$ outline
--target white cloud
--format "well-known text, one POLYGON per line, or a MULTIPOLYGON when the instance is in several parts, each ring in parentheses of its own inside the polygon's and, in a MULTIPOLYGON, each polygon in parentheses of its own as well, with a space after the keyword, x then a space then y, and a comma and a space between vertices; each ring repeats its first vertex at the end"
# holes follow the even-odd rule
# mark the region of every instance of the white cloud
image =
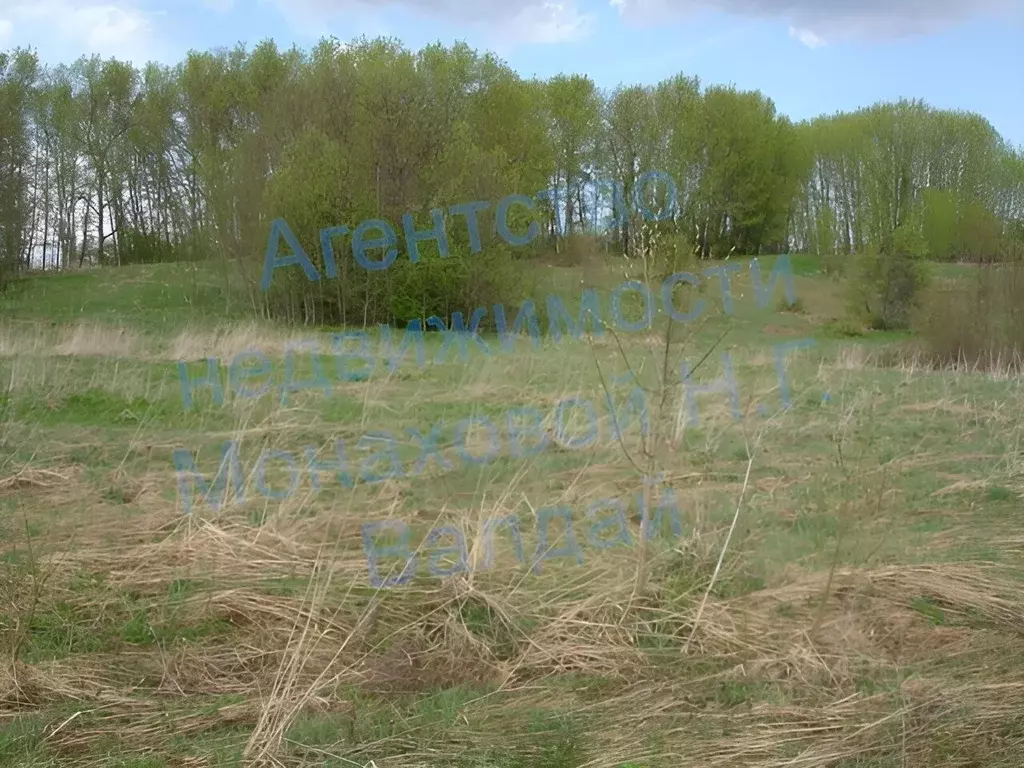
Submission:
POLYGON ((13 24, 10 20, 0 19, 0 47, 7 47, 13 35, 13 24))
POLYGON ((512 21, 509 38, 515 42, 548 44, 577 41, 590 35, 593 24, 593 17, 580 13, 574 4, 562 2, 543 2, 542 4, 528 5, 522 8, 512 21))
POLYGON ((827 44, 825 40, 811 30, 807 29, 796 29, 790 25, 789 32, 791 37, 793 37, 809 48, 814 49, 821 47, 827 44))
POLYGON ((126 9, 110 5, 88 6, 76 10, 73 16, 75 23, 66 25, 64 30, 70 34, 85 30, 85 39, 90 48, 97 51, 113 49, 150 35, 152 31, 151 21, 143 14, 133 9, 126 9))
POLYGON ((146 13, 127 2, 90 2, 86 0, 17 0, 8 10, 9 15, 18 22, 19 34, 24 34, 25 42, 40 47, 52 45, 59 50, 62 61, 81 54, 97 54, 140 62, 152 58, 154 42, 154 14, 146 13))
POLYGON ((328 17, 343 12, 349 19, 353 13, 380 11, 390 8, 413 11, 449 23, 469 25, 479 27, 496 43, 502 46, 530 43, 550 44, 580 40, 589 35, 593 25, 593 15, 581 13, 577 5, 578 0, 273 0, 285 13, 308 21, 314 19, 324 20, 328 17))
POLYGON ((807 46, 816 47, 837 39, 862 38, 895 38, 938 31, 950 25, 980 14, 1020 11, 1020 0, 608 0, 624 18, 637 21, 658 22, 703 10, 713 10, 743 16, 789 21, 793 35, 807 46))

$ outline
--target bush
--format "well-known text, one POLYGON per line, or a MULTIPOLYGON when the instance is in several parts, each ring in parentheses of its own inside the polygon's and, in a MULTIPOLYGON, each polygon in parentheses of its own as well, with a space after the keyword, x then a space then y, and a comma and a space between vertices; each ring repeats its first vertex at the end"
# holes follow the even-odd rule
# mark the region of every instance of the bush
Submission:
POLYGON ((786 297, 782 296, 777 299, 774 306, 774 311, 780 313, 807 314, 807 309, 802 297, 797 297, 792 304, 788 303, 786 297))
POLYGON ((1008 263, 979 266, 975 277, 945 285, 930 292, 918 321, 924 351, 935 366, 966 366, 970 368, 1020 372, 1024 356, 1024 261, 1018 258, 1008 263))
POLYGON ((862 315, 869 326, 877 330, 902 330, 910 327, 914 310, 919 306, 920 294, 926 283, 928 246, 918 229, 910 226, 900 226, 893 234, 890 245, 880 251, 868 253, 857 260, 857 267, 852 286, 852 308, 856 314, 862 315))
POLYGON ((845 275, 850 258, 847 254, 833 254, 821 255, 821 273, 830 278, 837 283, 845 275))
MULTIPOLYGON (((514 258, 510 248, 494 247, 475 254, 455 249, 445 259, 436 254, 423 254, 415 265, 406 258, 399 258, 391 268, 377 272, 368 272, 347 259, 339 259, 339 278, 310 282, 300 269, 278 270, 265 297, 267 311, 270 316, 305 324, 354 325, 359 326, 379 323, 402 324, 414 318, 423 321, 433 315, 448 319, 454 311, 461 311, 468 327, 473 311, 480 306, 488 307, 488 315, 481 327, 490 326, 490 307, 496 303, 515 304, 527 295, 523 274, 529 271, 529 262, 514 258)), ((325 272, 322 257, 315 252, 308 254, 321 275, 325 272)))
MULTIPOLYGON (((181 260, 174 247, 156 232, 146 233, 136 229, 126 228, 118 234, 118 253, 121 265, 138 264, 149 264, 173 262, 181 260)), ((112 248, 108 248, 104 253, 105 260, 112 264, 115 260, 116 254, 112 248)))
POLYGON ((522 274, 530 268, 528 264, 513 258, 506 249, 496 248, 476 254, 458 255, 453 253, 449 258, 424 257, 416 264, 406 262, 393 268, 395 273, 393 282, 389 285, 386 316, 377 319, 387 322, 404 322, 415 317, 424 321, 433 314, 445 319, 456 311, 462 311, 467 326, 476 307, 484 307, 489 310, 480 328, 489 327, 493 304, 517 302, 524 297, 522 274))

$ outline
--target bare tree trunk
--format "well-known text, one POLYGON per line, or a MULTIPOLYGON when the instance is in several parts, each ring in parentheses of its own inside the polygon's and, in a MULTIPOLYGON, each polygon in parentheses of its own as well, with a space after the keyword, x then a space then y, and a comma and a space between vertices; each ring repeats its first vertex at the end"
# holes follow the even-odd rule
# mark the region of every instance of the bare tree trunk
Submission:
POLYGON ((100 170, 97 174, 97 227, 98 231, 97 252, 97 262, 101 265, 103 264, 105 235, 104 230, 104 215, 105 205, 103 195, 105 171, 100 170))
POLYGON ((88 238, 88 232, 91 208, 88 200, 86 200, 85 212, 84 213, 82 229, 82 242, 78 265, 80 269, 83 265, 86 254, 86 249, 88 238))

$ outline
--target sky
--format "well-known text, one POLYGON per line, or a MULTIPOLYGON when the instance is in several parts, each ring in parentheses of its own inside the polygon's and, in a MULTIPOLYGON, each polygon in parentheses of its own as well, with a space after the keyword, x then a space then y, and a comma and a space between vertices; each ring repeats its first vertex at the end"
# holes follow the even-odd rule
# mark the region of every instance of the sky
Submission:
POLYGON ((207 50, 273 38, 281 48, 310 48, 324 35, 346 41, 362 35, 396 37, 413 50, 438 40, 447 45, 460 40, 479 50, 492 50, 525 77, 570 73, 588 74, 602 89, 633 83, 652 84, 677 73, 698 76, 702 83, 758 89, 773 99, 780 111, 798 120, 906 97, 921 98, 935 107, 980 112, 1011 143, 1024 146, 1024 0, 0 0, 0 48, 33 47, 46 63, 70 62, 81 55, 96 53, 142 64, 151 60, 169 64, 180 61, 189 49, 207 50))

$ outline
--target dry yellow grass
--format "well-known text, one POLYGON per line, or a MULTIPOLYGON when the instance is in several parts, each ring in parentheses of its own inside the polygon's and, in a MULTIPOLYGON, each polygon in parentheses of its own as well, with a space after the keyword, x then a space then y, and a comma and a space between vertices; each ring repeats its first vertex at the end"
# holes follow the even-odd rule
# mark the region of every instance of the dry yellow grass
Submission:
MULTIPOLYGON (((373 429, 502 412, 510 400, 549 412, 564 397, 604 398, 591 355, 616 374, 617 344, 565 346, 337 387, 330 399, 310 393, 292 403, 236 401, 183 417, 172 359, 230 355, 253 346, 281 351, 288 336, 245 327, 183 332, 152 357, 132 335, 82 329, 11 348, 14 405, 2 428, 18 456, 0 466, 5 556, 0 563, 0 724, 14 733, 8 753, 27 766, 110 766, 111 755, 169 765, 614 768, 689 765, 752 767, 1015 766, 1024 752, 1023 543, 998 494, 1021 491, 1017 406, 1024 404, 1016 382, 902 366, 876 369, 877 357, 842 346, 791 364, 793 411, 780 413, 771 355, 744 344, 735 350, 745 420, 735 422, 725 397, 701 396, 699 426, 688 425, 681 392, 673 385, 657 422, 663 442, 644 447, 632 431, 620 445, 602 417, 600 442, 583 453, 552 448, 537 457, 346 488, 333 481, 280 502, 252 496, 219 511, 182 516, 169 454, 198 430, 208 448, 225 439, 241 439, 249 473, 259 448, 291 449, 373 429), (410 522, 416 547, 432 524, 453 523, 465 530, 471 564, 484 562, 486 520, 518 512, 528 558, 536 541, 535 510, 562 503, 573 508, 585 564, 551 559, 537 575, 520 566, 500 535, 494 566, 442 580, 420 573, 409 586, 383 591, 369 587, 359 524, 387 517, 410 522), (587 540, 581 510, 601 497, 631 499, 644 488, 633 464, 649 459, 679 494, 685 537, 598 552, 587 540), (98 355, 104 347, 119 360, 120 379, 87 379, 112 399, 91 421, 70 422, 66 396, 81 386, 53 357, 98 355), (120 423, 120 398, 141 398, 143 419, 120 423), (165 378, 152 381, 132 370, 164 355, 165 378)), ((640 343, 628 346, 635 372, 654 388, 660 358, 640 343)), ((721 374, 713 354, 704 381, 721 374)), ((211 473, 214 453, 203 453, 202 471, 211 473)), ((631 535, 641 534, 631 506, 631 535)))

